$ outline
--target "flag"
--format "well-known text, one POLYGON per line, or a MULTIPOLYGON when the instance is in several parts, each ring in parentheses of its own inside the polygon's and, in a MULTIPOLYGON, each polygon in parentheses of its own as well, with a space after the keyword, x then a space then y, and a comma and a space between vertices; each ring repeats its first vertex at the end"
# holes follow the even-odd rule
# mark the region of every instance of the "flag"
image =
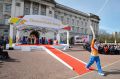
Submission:
POLYGON ((69 26, 67 26, 63 28, 62 29, 70 31, 71 29, 71 27, 69 26))

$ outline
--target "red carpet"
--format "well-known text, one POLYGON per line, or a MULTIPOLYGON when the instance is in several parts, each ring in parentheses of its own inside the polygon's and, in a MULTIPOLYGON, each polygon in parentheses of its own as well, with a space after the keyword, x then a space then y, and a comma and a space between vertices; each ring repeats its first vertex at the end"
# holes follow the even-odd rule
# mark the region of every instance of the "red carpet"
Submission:
MULTIPOLYGON (((48 49, 54 54, 65 62, 72 67, 74 71, 81 75, 85 73, 92 71, 90 70, 86 70, 85 65, 84 63, 79 61, 74 58, 70 57, 69 55, 65 54, 62 52, 50 46, 44 46, 48 49)), ((92 68, 92 70, 93 70, 93 69, 92 68)))

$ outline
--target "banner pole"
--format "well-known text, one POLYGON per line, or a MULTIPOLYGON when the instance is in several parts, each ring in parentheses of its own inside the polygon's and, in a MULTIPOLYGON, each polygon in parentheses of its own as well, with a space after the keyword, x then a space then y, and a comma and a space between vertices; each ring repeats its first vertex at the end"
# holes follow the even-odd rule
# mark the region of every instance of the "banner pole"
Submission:
POLYGON ((13 45, 13 26, 14 25, 10 24, 10 28, 9 37, 9 50, 13 50, 14 49, 12 45, 13 45))

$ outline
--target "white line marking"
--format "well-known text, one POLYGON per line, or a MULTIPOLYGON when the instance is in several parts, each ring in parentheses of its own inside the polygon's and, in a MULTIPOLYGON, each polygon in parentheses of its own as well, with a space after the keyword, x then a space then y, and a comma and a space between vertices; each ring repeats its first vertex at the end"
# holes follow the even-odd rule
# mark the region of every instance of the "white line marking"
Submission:
POLYGON ((68 79, 75 79, 81 77, 90 73, 95 72, 93 71, 89 72, 88 72, 84 74, 80 75, 70 78, 68 79))
POLYGON ((48 49, 45 47, 42 48, 49 54, 59 61, 72 70, 73 70, 73 68, 61 59, 54 54, 48 49))
POLYGON ((118 61, 112 63, 102 67, 103 69, 107 67, 117 63, 118 62, 120 62, 120 58, 118 61))

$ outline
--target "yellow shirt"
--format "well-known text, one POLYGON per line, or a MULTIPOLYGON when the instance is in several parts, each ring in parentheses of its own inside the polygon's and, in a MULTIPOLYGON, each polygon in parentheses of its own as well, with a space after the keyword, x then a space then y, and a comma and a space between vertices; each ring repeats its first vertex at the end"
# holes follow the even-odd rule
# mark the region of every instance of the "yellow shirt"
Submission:
POLYGON ((94 39, 93 38, 91 45, 91 55, 94 56, 98 56, 98 48, 95 44, 94 39))

